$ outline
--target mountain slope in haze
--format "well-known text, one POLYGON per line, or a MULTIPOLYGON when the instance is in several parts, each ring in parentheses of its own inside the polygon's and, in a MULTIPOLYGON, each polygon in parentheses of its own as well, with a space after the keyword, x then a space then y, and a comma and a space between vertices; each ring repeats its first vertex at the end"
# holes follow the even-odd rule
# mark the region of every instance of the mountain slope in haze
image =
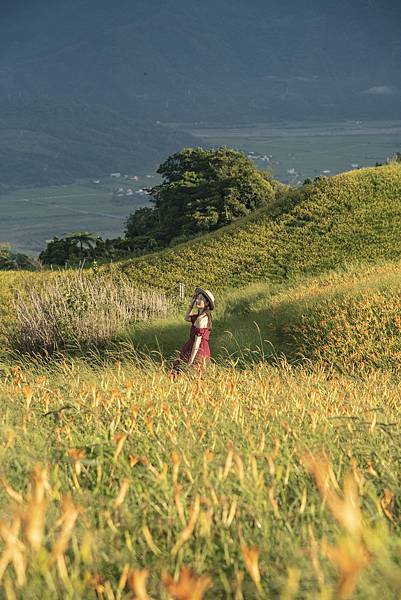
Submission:
POLYGON ((154 124, 138 122, 101 106, 81 104, 76 101, 65 102, 43 99, 36 101, 19 100, 13 103, 0 103, 0 186, 39 185, 54 185, 72 182, 78 179, 108 175, 112 172, 140 173, 146 170, 154 170, 165 157, 185 146, 193 145, 196 140, 189 135, 154 124))
POLYGON ((3 96, 47 94, 56 97, 75 97, 84 102, 104 104, 137 117, 158 120, 194 120, 295 119, 325 117, 336 118, 398 118, 401 95, 401 72, 399 68, 401 4, 393 0, 298 0, 254 0, 246 3, 241 0, 173 0, 121 0, 111 3, 107 0, 71 0, 67 3, 56 3, 46 0, 30 3, 26 0, 5 4, 0 25, 0 90, 3 96))

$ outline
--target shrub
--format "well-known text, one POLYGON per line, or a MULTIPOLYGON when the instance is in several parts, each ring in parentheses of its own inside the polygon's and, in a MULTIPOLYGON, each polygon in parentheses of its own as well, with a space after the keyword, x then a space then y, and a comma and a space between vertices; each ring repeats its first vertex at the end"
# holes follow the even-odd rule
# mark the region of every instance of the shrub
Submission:
POLYGON ((348 294, 334 299, 325 299, 315 304, 299 316, 299 320, 289 324, 286 329, 287 337, 297 350, 297 354, 315 363, 333 364, 345 370, 376 369, 399 370, 401 361, 401 299, 398 293, 389 289, 348 294))
POLYGON ((21 269, 34 271, 40 269, 41 267, 40 263, 36 260, 24 254, 20 253, 15 253, 11 251, 7 245, 0 244, 0 271, 8 271, 21 269))
POLYGON ((109 275, 90 274, 77 271, 67 276, 59 276, 46 283, 17 294, 13 301, 14 318, 13 323, 8 332, 8 340, 12 348, 21 352, 49 353, 68 347, 78 348, 90 344, 102 345, 117 335, 130 323, 165 316, 171 308, 171 303, 163 293, 139 289, 123 277, 113 277, 109 275))

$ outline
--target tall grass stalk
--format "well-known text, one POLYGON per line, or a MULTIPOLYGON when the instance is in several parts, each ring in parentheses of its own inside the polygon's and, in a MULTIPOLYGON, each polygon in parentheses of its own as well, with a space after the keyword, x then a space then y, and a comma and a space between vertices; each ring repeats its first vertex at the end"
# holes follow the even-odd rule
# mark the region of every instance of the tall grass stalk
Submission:
POLYGON ((13 302, 13 320, 7 331, 9 344, 12 349, 25 353, 50 353, 67 348, 79 348, 91 345, 101 346, 109 342, 133 323, 166 316, 172 309, 172 304, 165 294, 152 290, 140 290, 124 277, 106 275, 88 274, 79 270, 67 276, 54 278, 38 287, 27 288, 15 295, 13 302))

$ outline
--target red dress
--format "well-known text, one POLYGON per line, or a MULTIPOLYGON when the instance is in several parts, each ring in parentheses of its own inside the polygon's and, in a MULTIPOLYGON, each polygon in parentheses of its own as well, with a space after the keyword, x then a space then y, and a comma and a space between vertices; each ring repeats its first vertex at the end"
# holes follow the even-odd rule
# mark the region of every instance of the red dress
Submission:
POLYGON ((191 320, 192 324, 190 332, 190 339, 184 344, 180 350, 179 358, 173 363, 173 370, 178 371, 181 363, 188 363, 196 336, 201 336, 201 342, 198 350, 195 356, 193 363, 196 366, 205 366, 210 360, 211 355, 208 340, 209 342, 210 330, 207 328, 203 328, 195 327, 194 323, 197 319, 197 315, 191 315, 191 320))

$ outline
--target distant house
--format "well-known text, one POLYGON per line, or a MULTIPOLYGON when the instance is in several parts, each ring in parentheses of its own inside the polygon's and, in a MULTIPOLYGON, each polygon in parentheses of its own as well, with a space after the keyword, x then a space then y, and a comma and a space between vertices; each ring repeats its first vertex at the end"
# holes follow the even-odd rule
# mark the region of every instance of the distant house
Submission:
POLYGON ((91 183, 96 184, 100 184, 100 180, 99 179, 95 179, 91 181, 93 182, 91 183))
POLYGON ((121 177, 121 173, 119 172, 114 172, 116 173, 112 173, 111 172, 110 177, 116 178, 120 178, 121 177))
POLYGON ((132 196, 133 194, 133 190, 130 188, 129 187, 126 191, 126 195, 128 196, 132 196))

